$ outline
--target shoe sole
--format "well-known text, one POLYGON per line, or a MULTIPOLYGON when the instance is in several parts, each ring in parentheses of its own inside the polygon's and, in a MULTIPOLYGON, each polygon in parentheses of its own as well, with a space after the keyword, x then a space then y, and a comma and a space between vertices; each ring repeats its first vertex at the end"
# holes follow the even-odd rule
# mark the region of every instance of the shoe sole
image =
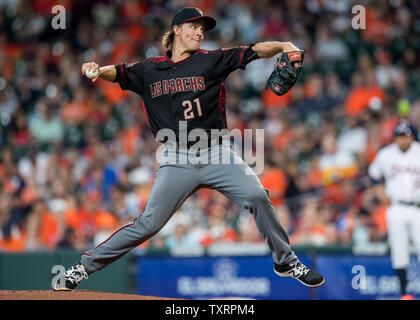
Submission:
POLYGON ((71 291, 74 289, 66 288, 54 288, 53 291, 71 291))
POLYGON ((57 283, 53 286, 53 291, 72 291, 73 289, 65 287, 56 287, 57 283))
POLYGON ((273 269, 276 275, 277 275, 284 278, 292 278, 297 280, 304 285, 308 287, 314 288, 322 286, 325 282, 325 278, 323 278, 322 282, 318 284, 312 285, 307 284, 302 281, 299 279, 292 276, 285 275, 281 273, 280 273, 274 269, 273 269))

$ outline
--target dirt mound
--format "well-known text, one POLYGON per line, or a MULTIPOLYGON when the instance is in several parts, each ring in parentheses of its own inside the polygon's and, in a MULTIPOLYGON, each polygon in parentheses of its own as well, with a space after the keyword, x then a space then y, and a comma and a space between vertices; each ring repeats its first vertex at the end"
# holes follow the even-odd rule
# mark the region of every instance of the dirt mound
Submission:
POLYGON ((64 291, 42 290, 0 290, 0 300, 180 300, 178 299, 149 296, 145 296, 133 294, 129 294, 105 292, 84 290, 64 291))

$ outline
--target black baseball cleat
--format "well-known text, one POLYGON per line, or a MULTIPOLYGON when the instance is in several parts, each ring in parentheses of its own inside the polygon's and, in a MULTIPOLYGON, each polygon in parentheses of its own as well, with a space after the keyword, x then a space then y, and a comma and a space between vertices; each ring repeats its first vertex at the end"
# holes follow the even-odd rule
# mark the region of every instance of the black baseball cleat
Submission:
POLYGON ((318 287, 324 284, 325 280, 323 276, 312 270, 308 268, 300 262, 296 262, 298 263, 293 263, 285 265, 274 264, 274 272, 281 277, 291 277, 296 279, 304 285, 310 287, 318 287))
POLYGON ((58 278, 56 282, 54 284, 54 290, 57 291, 69 291, 75 289, 80 282, 85 279, 88 279, 88 274, 85 270, 82 264, 76 264, 67 270, 64 274, 64 284, 60 283, 60 278, 58 278))

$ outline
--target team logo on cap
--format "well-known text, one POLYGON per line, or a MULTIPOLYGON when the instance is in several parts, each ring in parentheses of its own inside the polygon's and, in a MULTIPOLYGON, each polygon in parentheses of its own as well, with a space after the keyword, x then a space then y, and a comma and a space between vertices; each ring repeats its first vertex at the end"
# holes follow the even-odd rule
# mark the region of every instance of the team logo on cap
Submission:
POLYGON ((404 128, 403 131, 404 134, 408 136, 411 135, 412 135, 412 130, 409 128, 404 128))

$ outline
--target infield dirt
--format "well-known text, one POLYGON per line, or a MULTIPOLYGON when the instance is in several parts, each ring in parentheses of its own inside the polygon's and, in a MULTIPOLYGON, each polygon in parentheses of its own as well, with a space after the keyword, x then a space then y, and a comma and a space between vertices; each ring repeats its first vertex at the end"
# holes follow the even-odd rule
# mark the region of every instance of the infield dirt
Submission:
POLYGON ((42 290, 0 290, 0 300, 181 300, 179 299, 161 297, 147 296, 132 294, 128 294, 84 290, 64 291, 42 290))

